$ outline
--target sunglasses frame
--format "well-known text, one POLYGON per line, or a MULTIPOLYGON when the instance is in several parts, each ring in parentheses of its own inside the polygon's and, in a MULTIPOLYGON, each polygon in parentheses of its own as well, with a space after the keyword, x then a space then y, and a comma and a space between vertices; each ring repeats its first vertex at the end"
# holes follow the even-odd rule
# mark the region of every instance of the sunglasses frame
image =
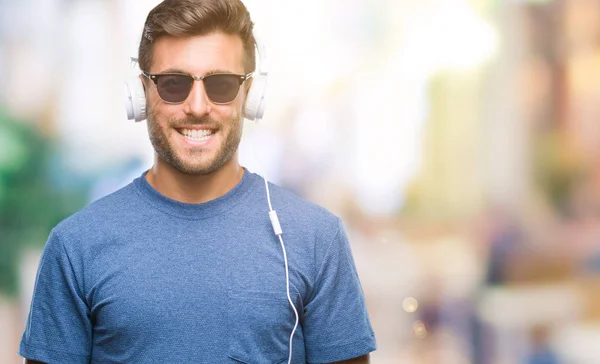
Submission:
MULTIPOLYGON (((220 75, 235 76, 239 79, 239 83, 238 90, 235 96, 231 101, 222 103, 213 101, 205 88, 207 96, 211 103, 219 105, 226 105, 234 102, 238 95, 240 90, 243 83, 254 76, 254 72, 249 73, 245 75, 242 75, 230 73, 214 73, 203 76, 194 76, 189 74, 181 73, 173 73, 175 72, 167 73, 151 74, 141 71, 142 75, 149 79, 153 81, 156 86, 158 91, 158 82, 160 77, 165 76, 183 76, 189 79, 193 79, 192 83, 196 81, 202 81, 206 78, 220 75)), ((189 96, 193 87, 193 83, 185 99, 179 102, 170 102, 163 99, 159 92, 158 92, 159 96, 163 102, 170 104, 180 104, 185 102, 189 96)), ((204 88, 205 86, 203 81, 204 88)))

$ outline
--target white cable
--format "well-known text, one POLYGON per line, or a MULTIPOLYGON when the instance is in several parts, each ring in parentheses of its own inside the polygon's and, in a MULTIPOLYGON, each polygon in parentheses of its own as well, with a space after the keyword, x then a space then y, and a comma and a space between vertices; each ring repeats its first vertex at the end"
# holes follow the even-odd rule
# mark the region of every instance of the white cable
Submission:
POLYGON ((285 248, 282 237, 281 235, 278 235, 281 245, 283 253, 285 266, 286 278, 286 285, 287 295, 288 301, 294 312, 295 316, 295 324, 292 331, 290 335, 289 344, 289 353, 288 364, 291 364, 292 354, 293 336, 297 328, 299 320, 298 312, 297 311, 290 296, 289 279, 289 274, 287 257, 285 248))
POLYGON ((288 364, 291 364, 293 349, 293 337, 299 322, 299 316, 291 297, 290 292, 289 273, 287 255, 282 236, 283 232, 277 215, 275 210, 273 210, 270 198, 270 193, 267 179, 266 172, 262 166, 254 148, 254 144, 252 142, 252 147, 253 151, 264 181, 269 211, 269 217, 275 234, 279 239, 283 254, 284 259, 286 282, 286 292, 288 301, 295 314, 295 323, 289 339, 289 351, 288 364))

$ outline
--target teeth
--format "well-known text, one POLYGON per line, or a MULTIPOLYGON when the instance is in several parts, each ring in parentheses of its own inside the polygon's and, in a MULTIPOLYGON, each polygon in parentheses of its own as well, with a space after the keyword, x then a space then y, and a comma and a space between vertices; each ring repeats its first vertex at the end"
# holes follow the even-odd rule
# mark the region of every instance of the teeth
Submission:
POLYGON ((201 130, 191 129, 183 129, 181 132, 186 138, 191 140, 198 141, 204 141, 209 139, 214 133, 214 131, 202 129, 201 130))

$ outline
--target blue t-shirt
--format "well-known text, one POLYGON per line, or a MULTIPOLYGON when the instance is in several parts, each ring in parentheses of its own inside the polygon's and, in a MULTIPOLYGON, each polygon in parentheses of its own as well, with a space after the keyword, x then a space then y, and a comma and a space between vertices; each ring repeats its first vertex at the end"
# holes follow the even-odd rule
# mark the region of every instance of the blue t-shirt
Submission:
MULTIPOLYGON (((246 170, 241 181, 224 196, 202 204, 186 204, 165 197, 150 186, 143 175, 122 189, 97 201, 60 223, 51 233, 41 258, 30 313, 19 351, 23 357, 48 363, 279 363, 287 362, 289 337, 295 321, 295 316, 287 300, 284 263, 280 244, 271 227, 263 178, 246 170)), ((305 201, 283 189, 271 184, 270 188, 273 207, 279 216, 289 263, 290 293, 300 316, 300 323, 293 340, 293 363, 326 363, 357 357, 375 350, 375 339, 369 320, 361 287, 347 238, 339 218, 323 208, 305 201)))

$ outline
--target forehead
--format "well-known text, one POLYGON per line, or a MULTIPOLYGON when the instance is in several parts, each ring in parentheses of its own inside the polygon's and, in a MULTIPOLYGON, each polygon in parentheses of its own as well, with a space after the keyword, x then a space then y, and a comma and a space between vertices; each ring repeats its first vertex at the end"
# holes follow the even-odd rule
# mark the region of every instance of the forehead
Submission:
POLYGON ((153 49, 153 58, 150 73, 160 73, 171 68, 195 75, 203 75, 209 72, 217 70, 241 74, 244 70, 244 50, 241 38, 237 35, 226 34, 221 32, 214 32, 204 35, 200 35, 180 37, 166 36, 160 37, 155 43, 153 49))

